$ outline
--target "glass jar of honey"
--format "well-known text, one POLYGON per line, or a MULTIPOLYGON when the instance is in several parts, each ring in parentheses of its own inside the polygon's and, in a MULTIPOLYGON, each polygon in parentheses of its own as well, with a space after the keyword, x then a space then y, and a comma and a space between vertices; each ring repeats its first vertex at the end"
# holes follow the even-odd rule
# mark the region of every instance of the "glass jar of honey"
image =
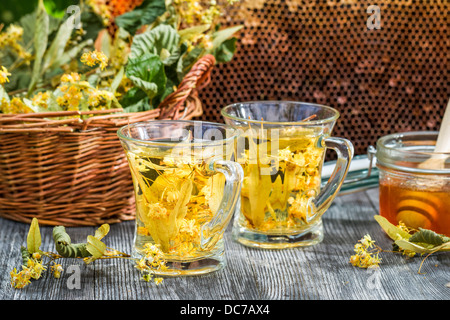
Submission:
POLYGON ((414 229, 423 228, 432 230, 450 237, 450 153, 434 153, 438 132, 408 132, 388 135, 381 138, 377 141, 376 154, 379 173, 380 207, 380 214, 397 226, 401 221, 407 226, 414 229))

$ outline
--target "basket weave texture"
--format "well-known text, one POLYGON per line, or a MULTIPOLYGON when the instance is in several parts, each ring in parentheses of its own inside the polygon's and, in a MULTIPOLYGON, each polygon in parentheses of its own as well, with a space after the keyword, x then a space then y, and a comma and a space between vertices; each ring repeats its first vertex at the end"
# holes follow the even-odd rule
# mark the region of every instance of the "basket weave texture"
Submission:
POLYGON ((185 77, 175 92, 168 96, 157 109, 142 112, 128 113, 121 113, 121 109, 85 112, 56 112, 10 115, 0 113, 0 216, 12 220, 29 223, 35 216, 41 225, 96 226, 105 223, 114 223, 135 219, 134 191, 126 157, 116 133, 121 126, 133 123, 158 119, 190 119, 202 115, 202 105, 198 97, 198 91, 209 83, 210 75, 216 59, 211 55, 206 55, 199 60, 185 77), (78 115, 91 115, 82 121, 78 115))

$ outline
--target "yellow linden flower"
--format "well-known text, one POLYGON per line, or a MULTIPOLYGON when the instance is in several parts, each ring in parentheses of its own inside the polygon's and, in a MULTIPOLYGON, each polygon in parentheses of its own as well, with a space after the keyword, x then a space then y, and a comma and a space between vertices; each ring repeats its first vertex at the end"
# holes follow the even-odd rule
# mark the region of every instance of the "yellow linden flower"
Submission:
POLYGON ((14 288, 19 289, 23 288, 30 283, 30 279, 31 277, 28 271, 26 270, 22 270, 18 273, 15 267, 10 273, 11 278, 10 281, 11 284, 14 288))
POLYGON ((60 264, 56 264, 55 262, 55 264, 51 266, 51 270, 53 273, 54 277, 58 279, 59 277, 60 279, 61 273, 63 270, 62 265, 60 264))
POLYGON ((26 51, 18 41, 22 40, 23 33, 23 29, 21 27, 11 24, 5 32, 0 33, 0 48, 3 48, 7 46, 13 51, 16 55, 24 60, 27 65, 33 56, 30 53, 26 51))
POLYGON ((92 90, 89 95, 88 100, 88 105, 91 107, 96 107, 100 104, 101 96, 101 95, 99 90, 92 90))
POLYGON ((46 267, 41 264, 41 262, 35 259, 28 259, 27 266, 26 268, 29 270, 31 278, 35 279, 39 279, 42 273, 42 271, 46 270, 46 267))
POLYGON ((210 24, 221 14, 220 10, 217 6, 213 5, 206 10, 205 11, 201 17, 201 22, 205 24, 210 24))
POLYGON ((143 271, 147 269, 147 264, 145 260, 146 259, 140 259, 136 264, 135 268, 136 267, 139 270, 143 271))
POLYGON ((1 66, 0 73, 0 84, 2 84, 8 82, 10 82, 9 81, 8 77, 11 76, 11 72, 10 74, 7 69, 3 66, 1 66))
POLYGON ((351 256, 349 262, 354 266, 362 268, 378 267, 381 262, 381 258, 379 256, 379 252, 382 250, 375 245, 375 241, 371 239, 370 235, 366 235, 361 239, 359 240, 357 244, 355 244, 354 249, 355 254, 351 256), (373 247, 375 249, 368 250, 373 247))
POLYGON ((144 246, 144 251, 147 257, 150 256, 154 257, 159 256, 163 256, 163 254, 157 246, 151 243, 146 243, 144 246))
POLYGON ((9 114, 30 113, 34 111, 29 108, 25 104, 20 98, 15 97, 8 103, 3 103, 2 101, 2 109, 4 113, 9 114))
POLYGON ((107 65, 108 63, 108 59, 106 55, 100 51, 94 50, 95 51, 88 52, 83 54, 80 60, 83 63, 91 67, 97 64, 100 64, 100 68, 103 70, 107 65))
POLYGON ((212 39, 210 35, 205 35, 202 39, 202 43, 205 49, 210 50, 214 49, 213 48, 213 44, 212 39))
POLYGON ((152 279, 152 275, 148 273, 146 273, 142 275, 142 279, 147 282, 148 282, 152 279))
POLYGON ((0 111, 5 114, 9 113, 9 103, 6 98, 3 98, 0 102, 0 111))
POLYGON ((140 226, 138 226, 137 229, 137 233, 143 235, 149 235, 148 229, 144 227, 140 226))
MULTIPOLYGON (((102 19, 102 23, 106 26, 110 24, 110 21, 113 16, 112 17, 111 11, 107 3, 109 1, 103 0, 86 0, 86 4, 90 6, 93 11, 102 19)), ((126 7, 126 2, 123 3, 118 5, 120 5, 126 7)))
POLYGON ((364 247, 369 248, 370 248, 374 245, 375 241, 371 239, 371 236, 367 234, 368 235, 366 235, 361 239, 361 243, 364 247))
POLYGON ((287 148, 281 149, 278 152, 278 159, 281 161, 285 161, 287 162, 292 161, 292 160, 294 153, 292 153, 289 147, 289 145, 287 148))
POLYGON ((6 32, 10 38, 15 40, 19 40, 22 38, 23 34, 23 29, 22 27, 11 24, 8 28, 6 32))
POLYGON ((66 83, 66 82, 73 83, 80 81, 81 78, 79 74, 75 72, 73 72, 69 74, 65 74, 61 76, 61 82, 66 83))
POLYGON ((41 254, 37 252, 34 252, 32 255, 33 259, 41 259, 41 254))
MULTIPOLYGON (((154 274, 156 270, 164 271, 168 270, 164 259, 164 255, 160 249, 155 245, 151 243, 146 243, 144 246, 144 257, 137 261, 135 267, 141 271, 143 280, 148 282, 152 279, 154 274)), ((161 283, 163 279, 161 278, 155 278, 155 282, 157 285, 161 283)))
POLYGON ((67 110, 78 110, 79 103, 83 96, 82 92, 81 92, 77 86, 73 85, 69 86, 66 86, 61 88, 60 87, 61 91, 65 92, 64 95, 56 98, 58 105, 62 106, 67 107, 67 110))
POLYGON ((299 219, 303 221, 306 221, 307 217, 313 214, 313 209, 312 204, 309 197, 300 195, 301 194, 297 194, 295 198, 291 197, 288 198, 287 201, 289 205, 288 212, 290 214, 294 217, 299 219))
POLYGON ((89 106, 94 108, 103 105, 103 106, 114 99, 114 93, 110 92, 111 91, 93 89, 92 90, 88 90, 88 104, 89 106))
POLYGON ((189 234, 190 236, 194 236, 198 234, 199 234, 200 230, 199 226, 197 225, 197 221, 194 219, 186 220, 188 219, 184 219, 181 221, 180 228, 180 232, 182 233, 189 234))
POLYGON ((147 204, 148 208, 149 208, 148 215, 151 219, 164 219, 169 217, 170 213, 164 206, 159 203, 151 203, 147 204))
POLYGON ((31 99, 34 105, 44 108, 47 108, 48 106, 48 101, 50 97, 50 96, 49 92, 40 92, 36 94, 31 98, 31 99))

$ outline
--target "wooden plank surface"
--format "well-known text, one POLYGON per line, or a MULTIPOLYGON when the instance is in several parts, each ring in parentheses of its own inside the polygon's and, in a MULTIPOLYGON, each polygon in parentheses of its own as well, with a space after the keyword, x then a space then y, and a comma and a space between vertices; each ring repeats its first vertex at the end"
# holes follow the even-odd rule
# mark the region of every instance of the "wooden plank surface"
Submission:
MULTIPOLYGON (((225 269, 208 275, 182 278, 168 278, 159 286, 140 280, 139 274, 130 261, 119 259, 97 261, 90 265, 85 265, 81 260, 67 259, 62 262, 65 270, 59 280, 46 273, 42 279, 33 282, 23 289, 13 289, 10 285, 10 271, 20 265, 20 246, 25 245, 28 225, 0 218, 0 300, 150 300, 353 300, 450 300, 450 253, 434 254, 426 259, 421 269, 422 274, 418 273, 423 257, 410 258, 390 252, 381 252, 382 262, 378 271, 362 269, 351 266, 348 261, 353 252, 353 245, 366 234, 370 234, 379 246, 390 251, 392 242, 385 235, 373 218, 378 212, 378 188, 356 193, 339 196, 323 217, 325 235, 323 243, 310 247, 280 250, 264 250, 245 247, 232 241, 229 227, 225 235, 227 265, 225 269), (73 278, 80 274, 80 286, 74 288, 73 278)), ((126 252, 131 252, 134 227, 134 221, 111 225, 111 230, 104 240, 108 246, 126 252)), ((87 235, 93 234, 96 228, 92 227, 67 228, 74 242, 85 241, 87 235)), ((42 250, 54 252, 51 228, 41 226, 42 250)))

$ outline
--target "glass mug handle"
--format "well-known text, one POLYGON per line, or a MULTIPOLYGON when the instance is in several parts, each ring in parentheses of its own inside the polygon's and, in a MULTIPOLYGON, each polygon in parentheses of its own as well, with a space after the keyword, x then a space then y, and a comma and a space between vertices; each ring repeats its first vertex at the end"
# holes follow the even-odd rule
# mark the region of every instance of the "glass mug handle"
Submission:
POLYGON ((214 172, 219 172, 224 174, 225 178, 225 186, 222 200, 221 201, 216 212, 211 221, 203 226, 201 232, 201 246, 203 250, 209 250, 214 246, 223 234, 236 208, 236 206, 240 198, 240 194, 243 178, 243 170, 240 164, 232 161, 217 159, 212 159, 209 165, 209 169, 214 172))
MULTIPOLYGON (((338 158, 334 169, 329 179, 318 195, 312 200, 315 208, 315 213, 307 214, 307 221, 308 223, 317 218, 323 215, 323 213, 327 210, 338 193, 343 183, 348 171, 354 152, 353 144, 347 139, 338 137, 330 137, 322 140, 326 147, 336 151, 338 158)), ((308 213, 312 212, 311 207, 309 207, 308 213)))

